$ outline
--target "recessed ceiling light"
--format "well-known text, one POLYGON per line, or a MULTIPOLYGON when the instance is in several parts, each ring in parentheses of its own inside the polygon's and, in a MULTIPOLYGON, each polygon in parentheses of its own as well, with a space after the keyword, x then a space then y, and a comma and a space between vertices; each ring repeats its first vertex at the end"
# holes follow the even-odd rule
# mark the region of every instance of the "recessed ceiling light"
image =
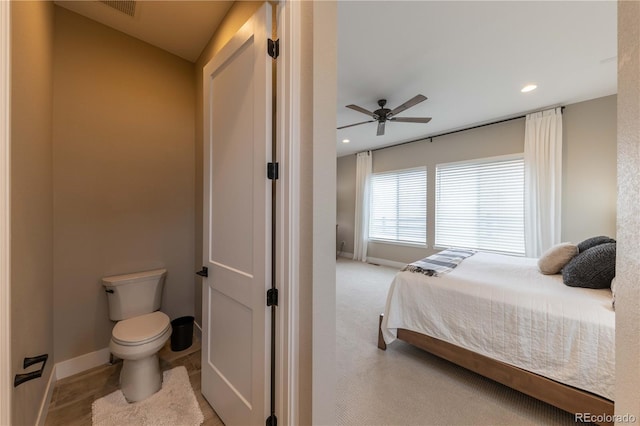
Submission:
POLYGON ((343 139, 342 142, 345 143, 345 144, 350 142, 350 140, 348 139, 343 139))
POLYGON ((537 87, 538 86, 534 84, 530 84, 525 86, 521 89, 521 92, 525 93, 528 92, 535 90, 537 87))

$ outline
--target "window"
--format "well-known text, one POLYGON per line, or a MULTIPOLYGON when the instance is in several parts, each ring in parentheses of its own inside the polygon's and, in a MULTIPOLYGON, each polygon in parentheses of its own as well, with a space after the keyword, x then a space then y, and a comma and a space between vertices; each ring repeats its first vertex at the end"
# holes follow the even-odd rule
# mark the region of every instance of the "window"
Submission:
POLYGON ((442 247, 463 247, 508 254, 524 255, 524 165, 523 154, 436 165, 436 208, 435 245, 442 247))
POLYGON ((371 174, 371 198, 369 232, 370 239, 392 242, 426 245, 426 167, 371 174))

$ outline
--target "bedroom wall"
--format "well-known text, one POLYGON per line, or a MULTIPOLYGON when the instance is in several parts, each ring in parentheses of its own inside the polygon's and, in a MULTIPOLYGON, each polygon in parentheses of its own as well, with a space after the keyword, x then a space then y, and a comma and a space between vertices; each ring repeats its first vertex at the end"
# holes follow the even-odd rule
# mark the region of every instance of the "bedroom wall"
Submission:
POLYGON ((578 242, 595 235, 606 235, 616 238, 616 204, 617 196, 616 145, 617 95, 605 97, 569 105, 565 109, 563 116, 563 164, 562 241, 578 242))
POLYGON ((337 158, 337 213, 336 217, 337 229, 336 243, 338 252, 353 254, 354 248, 354 227, 356 180, 356 155, 348 155, 337 158))
POLYGON ((141 41, 62 8, 56 7, 54 55, 53 175, 54 195, 53 205, 54 221, 54 323, 55 363, 108 347, 113 322, 108 319, 107 300, 100 280, 104 276, 161 268, 168 269, 161 309, 172 318, 193 314, 194 200, 194 124, 195 104, 193 64, 141 41))
MULTIPOLYGON (((562 240, 576 242, 593 235, 603 234, 616 237, 616 97, 612 95, 566 106, 563 119, 563 185, 562 240)), ((424 141, 373 151, 373 173, 427 165, 428 216, 427 236, 428 248, 420 248, 375 242, 369 242, 368 257, 406 263, 434 253, 435 215, 435 165, 439 163, 468 160, 523 152, 525 120, 520 119, 437 138, 432 142, 424 141)), ((345 241, 345 253, 353 253, 353 232, 355 209, 355 154, 337 158, 337 198, 338 242, 345 241)))

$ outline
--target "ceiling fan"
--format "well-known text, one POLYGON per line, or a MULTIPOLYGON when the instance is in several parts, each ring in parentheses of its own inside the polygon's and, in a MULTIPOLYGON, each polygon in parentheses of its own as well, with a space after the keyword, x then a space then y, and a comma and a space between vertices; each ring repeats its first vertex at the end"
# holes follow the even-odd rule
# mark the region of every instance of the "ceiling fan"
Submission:
POLYGON ((356 123, 336 128, 341 129, 378 121, 377 132, 377 137, 385 134, 385 125, 387 121, 391 121, 417 123, 428 123, 432 119, 429 117, 396 117, 396 115, 417 104, 427 99, 426 96, 419 94, 396 108, 392 110, 385 107, 386 103, 386 99, 381 99, 377 102, 380 108, 372 112, 364 108, 352 104, 346 106, 346 107, 365 114, 373 118, 372 120, 356 123))

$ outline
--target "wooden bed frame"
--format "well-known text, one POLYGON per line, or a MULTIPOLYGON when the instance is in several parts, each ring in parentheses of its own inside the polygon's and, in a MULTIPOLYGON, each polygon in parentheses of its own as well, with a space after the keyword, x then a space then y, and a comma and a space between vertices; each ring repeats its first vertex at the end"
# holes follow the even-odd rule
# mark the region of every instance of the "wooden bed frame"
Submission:
MULTIPOLYGON (((591 393, 560 383, 511 365, 490 358, 432 337, 405 329, 397 329, 397 338, 439 357, 535 398, 545 402, 570 413, 589 413, 593 416, 603 416, 610 419, 614 413, 614 402, 591 393)), ((383 314, 379 316, 378 335, 378 348, 386 351, 386 344, 383 339, 381 326, 383 318, 383 314)), ((601 422, 602 425, 613 425, 613 422, 601 422)))

